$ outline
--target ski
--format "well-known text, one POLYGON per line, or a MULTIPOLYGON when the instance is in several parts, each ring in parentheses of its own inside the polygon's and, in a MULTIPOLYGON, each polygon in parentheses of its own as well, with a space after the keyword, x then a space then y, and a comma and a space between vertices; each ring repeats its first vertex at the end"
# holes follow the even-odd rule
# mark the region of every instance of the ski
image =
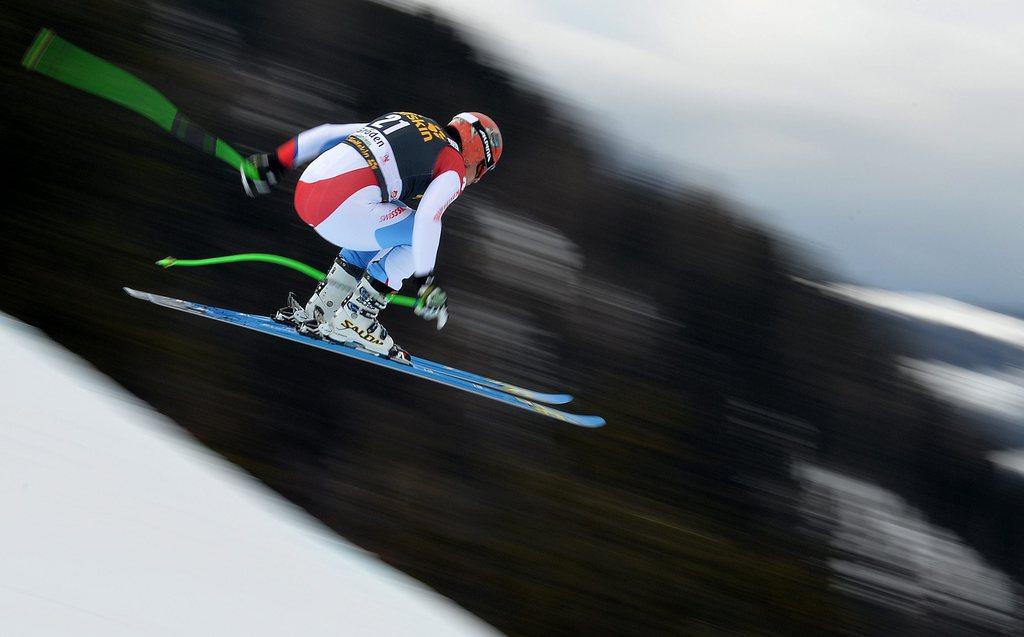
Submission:
POLYGON ((439 373, 482 385, 529 400, 536 402, 558 405, 566 404, 572 401, 573 397, 569 394, 560 394, 539 392, 531 390, 512 384, 495 380, 456 368, 418 357, 410 356, 413 366, 432 369, 439 373))
POLYGON ((542 396, 554 401, 568 402, 572 398, 564 394, 546 394, 535 392, 413 356, 411 364, 405 364, 382 357, 360 349, 324 340, 316 340, 300 334, 290 327, 275 322, 269 317, 244 313, 132 289, 125 287, 124 291, 132 297, 170 308, 308 345, 391 369, 428 380, 582 427, 600 427, 606 423, 601 416, 575 414, 559 410, 525 396, 542 396), (521 394, 513 393, 504 388, 511 388, 521 394))

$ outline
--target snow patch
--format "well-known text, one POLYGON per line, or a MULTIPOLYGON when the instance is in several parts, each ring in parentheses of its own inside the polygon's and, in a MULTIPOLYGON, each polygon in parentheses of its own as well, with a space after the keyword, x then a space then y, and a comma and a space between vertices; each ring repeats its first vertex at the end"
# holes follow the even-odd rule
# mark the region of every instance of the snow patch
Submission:
POLYGON ((1006 371, 993 370, 977 371, 937 361, 926 361, 904 358, 902 363, 906 372, 915 379, 953 402, 972 409, 1011 420, 1019 420, 1024 425, 1024 370, 1006 371))
POLYGON ((0 314, 0 344, 9 368, 0 397, 0 500, 4 505, 4 523, 0 525, 0 624, 9 635, 397 635, 494 635, 496 631, 421 584, 366 554, 192 439, 188 434, 36 331, 0 314))
POLYGON ((1017 449, 1005 451, 995 452, 989 455, 989 459, 997 465, 1005 469, 1024 475, 1024 449, 1017 449))
POLYGON ((1018 635, 1023 628, 1021 590, 1007 575, 989 565, 954 533, 927 522, 921 513, 895 494, 872 483, 808 463, 795 463, 794 475, 802 484, 801 506, 811 531, 825 536, 831 549, 829 564, 832 574, 832 584, 839 590, 870 604, 904 613, 931 628, 921 634, 947 634, 950 626, 962 627, 960 634, 993 633, 1018 635))
POLYGON ((852 301, 859 304, 958 329, 996 340, 1024 349, 1024 320, 975 306, 943 296, 917 293, 904 293, 839 283, 819 283, 797 278, 796 280, 832 296, 852 301))

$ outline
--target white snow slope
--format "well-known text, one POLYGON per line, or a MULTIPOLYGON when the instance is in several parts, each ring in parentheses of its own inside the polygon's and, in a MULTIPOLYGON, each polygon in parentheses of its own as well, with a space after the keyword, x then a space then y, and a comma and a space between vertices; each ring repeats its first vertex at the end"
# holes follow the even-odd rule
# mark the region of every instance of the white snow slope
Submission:
POLYGON ((800 282, 830 295, 886 311, 966 331, 1024 349, 1024 320, 989 310, 946 297, 929 294, 899 292, 839 283, 819 283, 797 278, 800 282))
POLYGON ((332 534, 328 529, 190 438, 186 433, 36 331, 0 313, 0 350, 6 367, 0 409, 0 634, 21 636, 222 635, 496 635, 496 631, 431 590, 332 534))

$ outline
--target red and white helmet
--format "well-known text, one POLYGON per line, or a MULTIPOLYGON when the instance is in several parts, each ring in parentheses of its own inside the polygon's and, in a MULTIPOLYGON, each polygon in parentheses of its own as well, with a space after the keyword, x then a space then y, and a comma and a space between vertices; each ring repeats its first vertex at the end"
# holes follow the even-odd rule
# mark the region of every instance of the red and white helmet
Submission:
POLYGON ((499 128, 491 118, 479 112, 464 112, 454 116, 446 127, 457 137, 466 166, 468 183, 475 183, 481 179, 483 175, 495 167, 502 153, 503 141, 499 128))

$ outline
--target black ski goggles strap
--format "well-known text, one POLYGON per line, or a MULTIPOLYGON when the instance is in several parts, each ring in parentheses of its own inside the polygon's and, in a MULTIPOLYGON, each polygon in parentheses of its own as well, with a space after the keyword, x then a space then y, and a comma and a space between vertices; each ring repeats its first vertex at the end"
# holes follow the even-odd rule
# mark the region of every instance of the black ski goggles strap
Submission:
POLYGON ((484 153, 484 162, 487 171, 493 170, 495 164, 493 151, 489 134, 483 125, 478 119, 472 123, 473 128, 476 130, 482 141, 484 153))

